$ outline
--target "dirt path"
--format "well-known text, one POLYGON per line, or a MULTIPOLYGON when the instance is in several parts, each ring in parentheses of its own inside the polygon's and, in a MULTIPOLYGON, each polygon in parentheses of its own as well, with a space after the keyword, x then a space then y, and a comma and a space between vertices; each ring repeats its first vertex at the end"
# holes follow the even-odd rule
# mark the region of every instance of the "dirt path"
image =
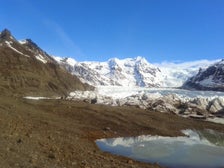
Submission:
POLYGON ((123 136, 132 136, 145 134, 158 135, 166 135, 173 136, 180 135, 180 129, 192 128, 199 129, 210 128, 224 132, 224 125, 210 123, 196 120, 181 118, 174 115, 155 112, 151 112, 131 107, 110 107, 102 105, 92 105, 82 102, 77 102, 62 100, 28 100, 20 98, 0 97, 0 159, 1 167, 8 168, 74 168, 108 168, 126 168, 149 167, 149 168, 160 167, 156 164, 149 164, 137 162, 127 158, 116 156, 102 152, 96 147, 94 140, 99 138, 123 136))

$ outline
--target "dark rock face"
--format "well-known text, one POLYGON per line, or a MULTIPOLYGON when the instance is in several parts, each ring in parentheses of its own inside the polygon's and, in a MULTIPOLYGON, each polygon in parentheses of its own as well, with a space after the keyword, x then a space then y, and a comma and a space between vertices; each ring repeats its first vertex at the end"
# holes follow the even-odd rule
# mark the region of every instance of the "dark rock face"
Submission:
POLYGON ((9 30, 5 29, 1 32, 0 37, 0 39, 1 41, 6 40, 10 40, 11 34, 11 32, 9 30))
POLYGON ((183 88, 187 89, 206 90, 220 91, 224 91, 224 60, 221 60, 221 61, 211 66, 204 70, 200 69, 197 75, 194 76, 187 80, 182 87, 183 88))
POLYGON ((44 56, 44 58, 48 60, 48 62, 55 62, 55 60, 44 51, 34 42, 30 39, 26 39, 25 41, 24 39, 22 44, 24 47, 35 55, 39 55, 44 56))
POLYGON ((56 62, 53 58, 40 48, 35 43, 30 40, 26 40, 22 42, 17 41, 11 34, 8 30, 4 30, 0 35, 0 91, 3 93, 21 95, 36 95, 40 96, 59 95, 64 95, 68 94, 68 92, 76 90, 85 90, 93 88, 86 84, 83 84, 78 78, 74 76, 69 73, 56 62))

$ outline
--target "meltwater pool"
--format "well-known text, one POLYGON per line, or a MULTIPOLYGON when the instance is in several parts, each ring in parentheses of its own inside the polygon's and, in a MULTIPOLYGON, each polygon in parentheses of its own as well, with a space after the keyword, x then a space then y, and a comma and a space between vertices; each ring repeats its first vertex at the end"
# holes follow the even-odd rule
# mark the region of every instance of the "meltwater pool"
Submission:
POLYGON ((103 151, 112 153, 113 154, 125 156, 136 160, 144 162, 157 163, 163 166, 171 168, 180 168, 178 167, 187 168, 219 168, 224 167, 224 134, 207 129, 203 131, 189 130, 185 130, 181 131, 186 135, 184 136, 176 137, 172 137, 154 136, 146 135, 135 137, 125 137, 106 139, 100 139, 96 141, 97 146, 103 151))

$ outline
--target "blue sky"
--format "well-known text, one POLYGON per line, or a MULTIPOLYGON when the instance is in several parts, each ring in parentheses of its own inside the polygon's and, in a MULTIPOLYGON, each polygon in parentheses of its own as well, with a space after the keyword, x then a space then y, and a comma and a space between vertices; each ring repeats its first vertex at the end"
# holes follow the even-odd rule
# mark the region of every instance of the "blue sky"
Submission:
POLYGON ((148 61, 153 63, 166 61, 171 62, 179 62, 206 59, 210 60, 224 58, 224 0, 9 0, 1 1, 0 12, 0 29, 8 28, 13 34, 18 39, 30 38, 51 55, 72 57, 79 61, 105 61, 113 56, 121 59, 129 57, 144 56, 148 61))

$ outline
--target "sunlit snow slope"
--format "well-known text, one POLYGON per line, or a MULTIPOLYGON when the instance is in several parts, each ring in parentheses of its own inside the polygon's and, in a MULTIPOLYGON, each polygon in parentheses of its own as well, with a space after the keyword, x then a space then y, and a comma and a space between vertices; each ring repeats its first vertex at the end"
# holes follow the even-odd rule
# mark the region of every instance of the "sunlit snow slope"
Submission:
POLYGON ((56 60, 62 65, 71 73, 79 77, 82 81, 90 84, 96 86, 111 86, 142 87, 179 87, 189 78, 197 74, 200 68, 206 68, 213 63, 218 60, 210 61, 204 60, 191 62, 179 63, 169 63, 151 64, 143 57, 139 56, 135 58, 128 58, 124 59, 112 58, 105 62, 78 62, 73 59, 69 58, 65 58, 55 57, 56 60))

